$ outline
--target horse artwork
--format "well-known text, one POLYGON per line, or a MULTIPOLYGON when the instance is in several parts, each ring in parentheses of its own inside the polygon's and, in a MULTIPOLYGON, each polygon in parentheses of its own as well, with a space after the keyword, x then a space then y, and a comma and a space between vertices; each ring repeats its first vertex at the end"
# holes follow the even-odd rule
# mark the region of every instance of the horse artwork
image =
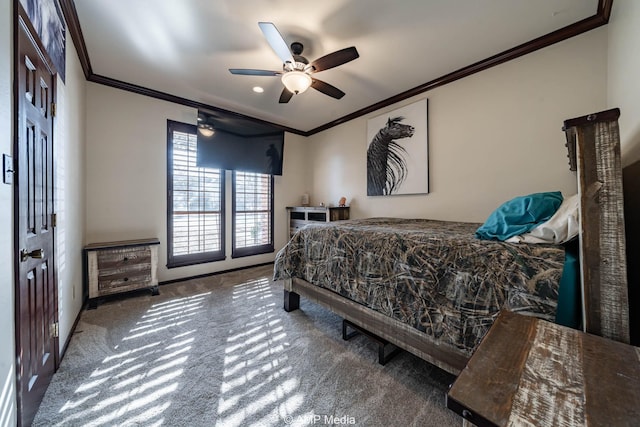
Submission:
POLYGON ((367 149, 367 196, 380 196, 428 193, 427 110, 427 101, 426 99, 369 120, 367 134, 369 142, 367 149))
POLYGON ((411 138, 416 130, 413 126, 400 123, 406 118, 401 117, 389 118, 385 127, 380 129, 369 145, 367 152, 367 193, 369 196, 394 194, 405 179, 408 172, 405 158, 406 150, 398 143, 394 140, 405 138, 411 138))

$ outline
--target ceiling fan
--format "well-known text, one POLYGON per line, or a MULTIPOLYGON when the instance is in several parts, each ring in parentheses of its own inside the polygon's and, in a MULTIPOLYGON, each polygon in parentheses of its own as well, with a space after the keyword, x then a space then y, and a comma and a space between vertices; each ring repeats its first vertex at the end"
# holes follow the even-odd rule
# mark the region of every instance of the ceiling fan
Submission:
POLYGON ((283 62, 283 71, 277 71, 250 69, 228 69, 232 74, 260 76, 280 76, 284 87, 278 103, 288 103, 294 94, 300 94, 310 87, 336 99, 341 98, 346 94, 339 89, 321 80, 312 77, 311 74, 338 66, 358 58, 359 55, 355 47, 350 47, 336 51, 310 62, 302 55, 303 47, 302 43, 296 42, 292 43, 290 49, 273 23, 269 22, 259 22, 260 28, 271 47, 283 62))

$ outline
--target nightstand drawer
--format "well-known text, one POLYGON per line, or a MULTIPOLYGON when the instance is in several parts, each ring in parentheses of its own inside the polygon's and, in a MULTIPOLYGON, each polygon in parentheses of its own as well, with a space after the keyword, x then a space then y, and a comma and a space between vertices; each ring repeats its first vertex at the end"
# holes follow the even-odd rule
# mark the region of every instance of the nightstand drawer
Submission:
POLYGON ((114 249, 99 251, 97 256, 98 268, 100 271, 126 268, 133 265, 146 264, 151 265, 151 249, 148 247, 137 247, 114 249))
POLYGON ((151 274, 150 263, 149 267, 141 271, 125 271, 118 273, 114 273, 98 278, 98 289, 101 295, 108 294, 117 293, 140 288, 150 286, 151 282, 151 274))

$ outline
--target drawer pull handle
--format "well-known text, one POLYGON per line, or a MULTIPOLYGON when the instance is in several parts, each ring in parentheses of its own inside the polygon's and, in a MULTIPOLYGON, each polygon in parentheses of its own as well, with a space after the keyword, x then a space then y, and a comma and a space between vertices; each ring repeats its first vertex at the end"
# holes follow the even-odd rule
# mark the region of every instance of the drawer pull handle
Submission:
POLYGON ((129 280, 126 276, 123 280, 125 282, 127 282, 129 280))

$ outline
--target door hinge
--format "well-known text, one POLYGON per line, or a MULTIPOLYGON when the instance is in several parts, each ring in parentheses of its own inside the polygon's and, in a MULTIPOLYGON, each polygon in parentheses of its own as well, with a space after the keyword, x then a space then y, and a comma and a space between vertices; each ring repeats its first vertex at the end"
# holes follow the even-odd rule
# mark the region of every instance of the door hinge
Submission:
POLYGON ((53 338, 59 338, 59 322, 54 322, 56 323, 50 324, 50 337, 53 338))
POLYGON ((57 106, 55 102, 52 102, 51 105, 51 111, 52 117, 56 117, 57 113, 57 109, 56 106, 57 106))
POLYGON ((56 213, 52 213, 51 216, 51 223, 52 227, 57 227, 57 215, 56 213))

